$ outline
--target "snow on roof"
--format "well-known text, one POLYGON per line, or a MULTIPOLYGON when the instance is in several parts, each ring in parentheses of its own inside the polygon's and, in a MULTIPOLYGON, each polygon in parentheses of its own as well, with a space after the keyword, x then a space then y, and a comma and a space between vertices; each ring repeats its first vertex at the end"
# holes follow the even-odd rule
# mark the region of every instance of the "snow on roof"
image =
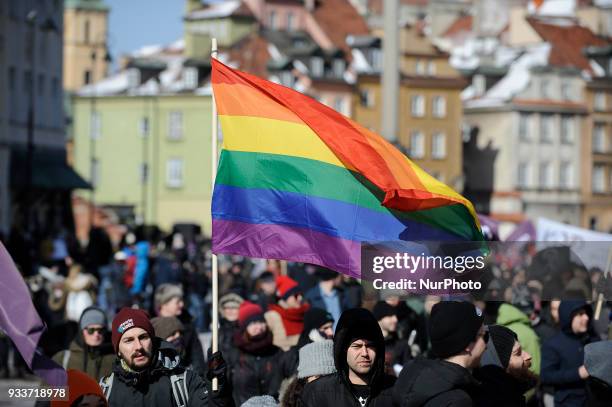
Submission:
POLYGON ((368 73, 372 72, 372 67, 371 67, 362 51, 357 49, 353 49, 351 50, 353 58, 351 62, 351 66, 354 71, 358 73, 368 73))
POLYGON ((225 1, 217 3, 211 3, 205 8, 193 11, 191 13, 187 14, 186 18, 191 19, 203 19, 222 18, 230 16, 240 7, 241 1, 232 0, 230 1, 225 1))
POLYGON ((594 3, 596 6, 601 7, 612 7, 612 0, 595 0, 594 3))
POLYGON ((99 96, 115 94, 122 92, 128 87, 128 71, 122 71, 122 72, 106 78, 96 83, 85 86, 78 91, 78 95, 83 96, 99 96))
POLYGON ((544 0, 540 7, 536 8, 535 4, 531 1, 528 6, 528 13, 541 16, 562 17, 575 17, 576 4, 576 0, 544 0))
POLYGON ((159 53, 164 49, 163 45, 159 44, 155 44, 153 45, 147 45, 140 48, 133 52, 132 53, 131 55, 135 57, 142 57, 151 56, 159 53))
POLYGON ((595 76, 600 77, 606 76, 606 72, 604 68, 594 60, 589 60, 590 66, 595 76))
POLYGON ((456 46, 450 49, 451 54, 450 63, 455 69, 464 70, 474 70, 486 60, 487 64, 491 65, 491 58, 494 67, 504 67, 508 66, 516 59, 520 52, 517 48, 510 47, 500 44, 499 40, 495 38, 471 38, 466 40, 462 46, 456 46))
POLYGON ((547 66, 551 46, 547 43, 542 43, 534 46, 527 49, 524 54, 515 61, 510 67, 509 71, 503 78, 487 91, 483 97, 476 99, 465 101, 465 107, 471 108, 476 107, 488 107, 501 105, 510 100, 528 86, 531 75, 531 68, 538 66, 547 66))

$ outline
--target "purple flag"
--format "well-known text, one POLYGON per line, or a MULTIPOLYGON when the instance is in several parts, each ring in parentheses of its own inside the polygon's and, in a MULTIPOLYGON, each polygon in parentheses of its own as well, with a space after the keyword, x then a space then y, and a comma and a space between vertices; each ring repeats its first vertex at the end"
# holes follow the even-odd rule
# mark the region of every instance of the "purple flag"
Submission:
POLYGON ((514 241, 520 241, 524 242, 531 241, 536 241, 536 231, 534 226, 532 222, 527 220, 519 224, 515 229, 505 240, 509 242, 514 241))
POLYGON ((35 309, 28 289, 25 282, 1 241, 0 244, 0 327, 12 340, 30 369, 50 386, 67 386, 67 375, 64 369, 37 350, 39 339, 46 328, 35 309))

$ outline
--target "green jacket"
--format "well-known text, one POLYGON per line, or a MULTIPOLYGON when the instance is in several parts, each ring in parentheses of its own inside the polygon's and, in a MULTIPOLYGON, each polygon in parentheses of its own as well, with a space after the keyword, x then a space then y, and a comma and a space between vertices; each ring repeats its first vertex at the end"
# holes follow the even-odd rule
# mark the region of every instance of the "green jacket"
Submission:
POLYGON ((498 325, 502 325, 510 329, 516 333, 523 349, 527 351, 532 357, 532 364, 530 370, 539 375, 541 363, 541 352, 540 339, 532 328, 529 318, 525 314, 515 307, 505 303, 500 306, 498 316, 496 322, 498 325))
POLYGON ((115 356, 110 346, 103 345, 97 348, 89 348, 85 351, 85 345, 81 345, 81 340, 76 339, 71 342, 68 350, 61 351, 53 356, 53 360, 62 366, 66 369, 73 369, 81 371, 93 378, 96 382, 101 378, 111 373, 115 356))

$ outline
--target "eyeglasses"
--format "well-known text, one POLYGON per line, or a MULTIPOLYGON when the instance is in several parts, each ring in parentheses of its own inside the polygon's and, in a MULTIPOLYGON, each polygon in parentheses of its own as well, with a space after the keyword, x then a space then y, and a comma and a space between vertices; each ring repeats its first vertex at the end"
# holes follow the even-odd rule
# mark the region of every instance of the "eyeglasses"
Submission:
POLYGON ((86 328, 87 333, 90 335, 92 335, 97 332, 98 333, 102 335, 104 334, 105 330, 104 328, 86 328))

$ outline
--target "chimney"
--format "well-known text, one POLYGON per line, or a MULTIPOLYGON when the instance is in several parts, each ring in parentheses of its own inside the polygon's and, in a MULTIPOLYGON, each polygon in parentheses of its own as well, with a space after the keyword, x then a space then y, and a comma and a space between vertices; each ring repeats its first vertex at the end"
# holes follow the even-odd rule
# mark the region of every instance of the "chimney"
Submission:
POLYGON ((399 4, 399 0, 384 0, 383 7, 383 19, 384 27, 383 50, 382 89, 382 121, 381 126, 382 130, 382 134, 388 141, 396 141, 398 133, 398 115, 399 93, 399 33, 398 26, 399 4))

